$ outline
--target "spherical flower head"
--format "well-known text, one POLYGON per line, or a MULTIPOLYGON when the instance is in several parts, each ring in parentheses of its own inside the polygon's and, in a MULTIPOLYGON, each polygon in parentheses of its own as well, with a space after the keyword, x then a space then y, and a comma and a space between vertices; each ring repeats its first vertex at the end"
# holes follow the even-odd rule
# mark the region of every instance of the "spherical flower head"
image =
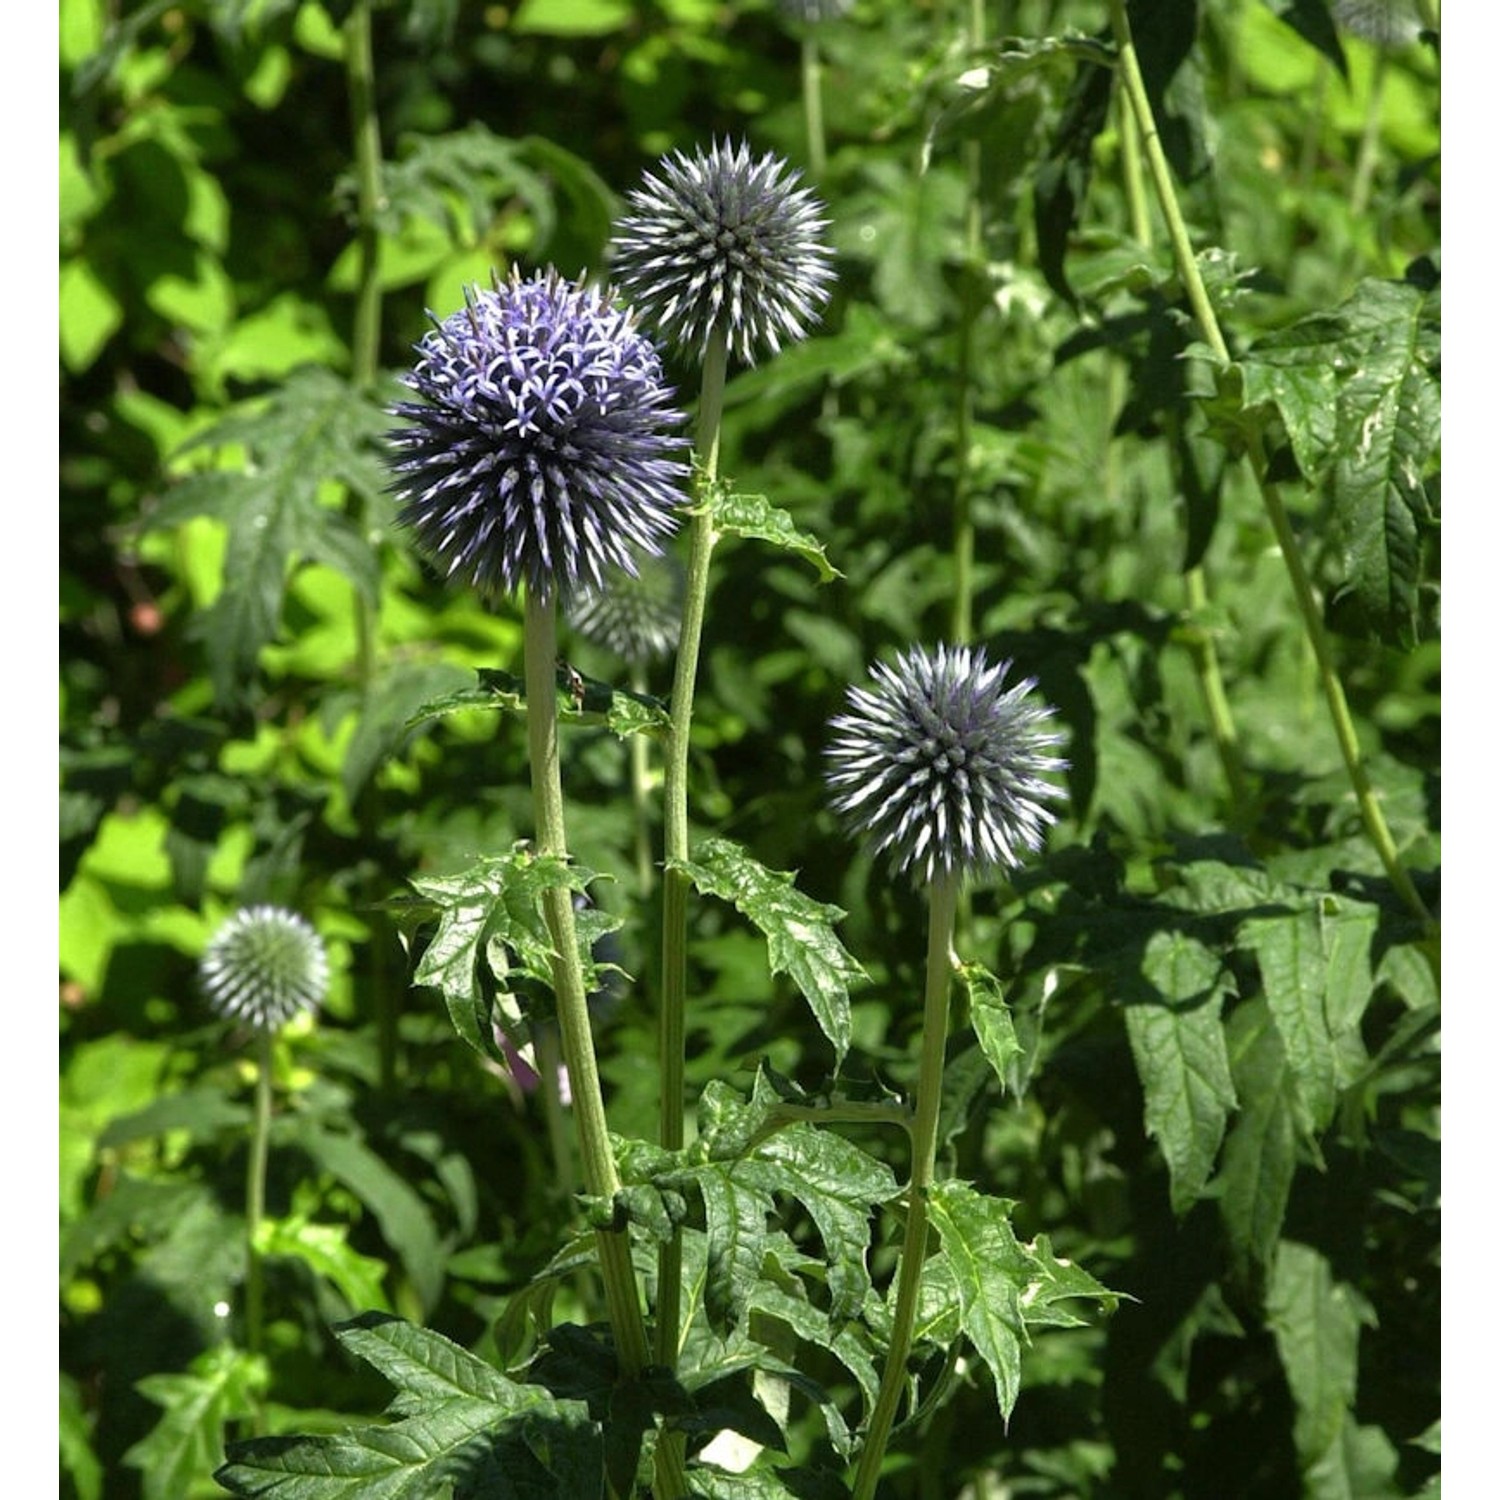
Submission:
POLYGON ((811 25, 838 19, 847 14, 852 7, 853 0, 777 0, 778 10, 789 20, 811 25))
POLYGON ((1350 32, 1380 49, 1393 50, 1409 44, 1417 39, 1421 31, 1421 24, 1412 0, 1335 0, 1332 9, 1335 20, 1350 32))
POLYGON ((1008 660, 989 665, 980 649, 940 646, 933 654, 917 647, 899 658, 895 666, 875 665, 873 690, 849 689, 849 712, 831 720, 835 738, 828 753, 828 780, 835 810, 899 871, 910 870, 918 881, 978 876, 1019 865, 1023 851, 1039 850, 1045 828, 1056 817, 1046 804, 1062 793, 1043 777, 1067 765, 1049 752, 1062 736, 1049 726, 1054 710, 1027 697, 1036 684, 1028 678, 1007 689, 1008 660))
POLYGON ((632 665, 642 666, 673 653, 677 645, 681 624, 683 581, 682 569, 671 557, 645 559, 636 577, 620 572, 613 573, 602 589, 582 591, 570 606, 568 618, 575 631, 632 665))
POLYGON ((278 1029, 303 1010, 315 1009, 327 994, 328 962, 321 939, 305 919, 280 907, 259 905, 239 910, 219 928, 200 960, 199 979, 208 1002, 219 1015, 268 1031, 278 1029))
POLYGON ((746 143, 735 147, 726 142, 692 155, 673 153, 628 196, 628 213, 619 223, 610 249, 616 282, 649 326, 680 348, 702 354, 716 329, 725 335, 730 352, 749 365, 761 350, 778 351, 784 341, 800 340, 828 300, 833 280, 832 252, 822 239, 827 225, 820 202, 800 182, 800 174, 772 153, 753 159, 746 143))
POLYGON ((448 576, 461 575, 487 595, 515 592, 522 583, 540 596, 567 599, 579 588, 600 586, 611 567, 634 573, 636 553, 656 555, 674 528, 688 466, 675 455, 689 444, 669 431, 685 419, 674 407, 656 349, 609 293, 566 281, 550 271, 468 292, 465 307, 437 325, 417 344, 418 362, 404 381, 420 399, 398 403, 392 412, 408 424, 391 434, 400 521, 411 529, 419 550, 448 576))

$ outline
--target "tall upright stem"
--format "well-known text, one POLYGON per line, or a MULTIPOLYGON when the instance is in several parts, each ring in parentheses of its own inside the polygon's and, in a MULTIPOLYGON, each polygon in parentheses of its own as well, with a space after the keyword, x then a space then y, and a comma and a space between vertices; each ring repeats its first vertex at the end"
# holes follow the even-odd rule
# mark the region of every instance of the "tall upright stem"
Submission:
MULTIPOLYGON (((695 452, 698 487, 697 502, 689 524, 689 556, 672 696, 664 788, 664 852, 667 866, 663 878, 662 987, 659 1039, 660 1093, 659 1141, 668 1151, 681 1148, 684 1138, 685 1083, 686 932, 689 879, 673 862, 688 859, 687 782, 692 712, 707 596, 711 557, 717 538, 711 510, 711 488, 717 476, 728 349, 726 332, 719 330, 712 335, 705 356, 695 452)), ((675 1368, 680 1339, 682 1250, 680 1235, 675 1235, 661 1247, 659 1259, 656 1349, 658 1363, 675 1368)))
MULTIPOLYGON (((563 1056, 569 1074, 586 1190, 597 1199, 612 1200, 620 1186, 610 1146, 570 891, 554 885, 543 893, 543 909, 553 946, 553 983, 563 1056)), ((556 600, 528 590, 525 608, 525 682, 536 852, 564 859, 568 857, 561 786, 556 704, 556 600)), ((637 1375, 648 1362, 648 1349, 627 1234, 608 1229, 597 1231, 596 1242, 620 1370, 626 1377, 637 1375)))
POLYGON ((822 105, 822 67, 821 56, 813 30, 809 26, 801 37, 801 82, 809 174, 815 182, 823 177, 826 165, 826 144, 822 105))
POLYGON ((246 1184, 247 1266, 245 1308, 245 1344, 250 1353, 259 1354, 263 1342, 264 1300, 262 1259, 257 1243, 264 1212, 272 1100, 273 1032, 258 1028, 256 1035, 256 1057, 257 1071, 251 1144, 246 1184))
POLYGON ((934 1177, 948 1021, 949 996, 953 969, 952 948, 959 887, 957 877, 936 877, 929 892, 929 924, 921 1046, 912 1135, 912 1162, 907 1194, 907 1217, 897 1281, 891 1338, 879 1390, 855 1476, 854 1500, 872 1500, 889 1437, 906 1383, 906 1363, 911 1351, 921 1276, 927 1249, 927 1194, 934 1177))
MULTIPOLYGON (((1262 437, 1253 430, 1246 441, 1247 457, 1292 586, 1293 595, 1316 660, 1325 701, 1366 832, 1397 894, 1431 932, 1436 924, 1402 863, 1367 769, 1337 671, 1315 593, 1277 486, 1268 478, 1268 461, 1262 437)), ((1204 341, 1219 360, 1229 363, 1230 353, 1198 266, 1177 198, 1134 47, 1124 0, 1110 0, 1111 21, 1117 44, 1121 78, 1138 123, 1149 170, 1171 240, 1176 266, 1204 341)))

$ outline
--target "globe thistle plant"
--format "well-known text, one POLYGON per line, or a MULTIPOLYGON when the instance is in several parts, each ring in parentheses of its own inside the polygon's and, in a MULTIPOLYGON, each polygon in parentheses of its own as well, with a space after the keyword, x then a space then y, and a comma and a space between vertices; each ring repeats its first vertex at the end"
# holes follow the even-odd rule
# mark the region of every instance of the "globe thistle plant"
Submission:
POLYGON ((913 648, 892 667, 874 666, 875 690, 849 689, 849 712, 832 720, 836 736, 828 753, 828 779, 836 811, 896 867, 928 883, 939 877, 980 876, 1017 865, 1023 852, 1039 849, 1045 827, 1056 817, 1046 804, 1060 793, 1045 777, 1066 764, 1049 752, 1061 736, 1049 726, 1053 710, 1026 698, 1035 685, 1029 678, 1007 687, 1010 662, 988 663, 981 649, 941 646, 933 653, 913 648))
POLYGON ((778 352, 783 342, 801 340, 828 300, 833 279, 832 254, 822 238, 827 225, 821 203, 800 182, 800 174, 772 153, 753 158, 748 145, 723 143, 693 154, 673 153, 628 196, 628 213, 619 223, 610 249, 616 283, 649 326, 680 348, 706 354, 712 334, 722 333, 732 354, 751 364, 760 351, 778 352))
POLYGON ((220 927, 203 954, 199 969, 200 984, 207 1001, 218 1014, 266 1032, 276 1031, 302 1011, 317 1009, 327 992, 328 964, 323 943, 309 923, 294 913, 271 905, 259 905, 239 910, 220 927))
POLYGON ((410 528, 420 551, 447 575, 462 577, 486 594, 513 593, 524 583, 535 593, 565 600, 580 588, 600 587, 611 568, 633 573, 638 552, 655 556, 674 527, 687 465, 677 455, 688 442, 669 431, 684 420, 673 404, 656 349, 608 292, 566 281, 552 270, 467 292, 466 307, 436 325, 417 346, 417 363, 404 380, 418 399, 397 403, 392 412, 406 424, 391 433, 400 521, 410 528))

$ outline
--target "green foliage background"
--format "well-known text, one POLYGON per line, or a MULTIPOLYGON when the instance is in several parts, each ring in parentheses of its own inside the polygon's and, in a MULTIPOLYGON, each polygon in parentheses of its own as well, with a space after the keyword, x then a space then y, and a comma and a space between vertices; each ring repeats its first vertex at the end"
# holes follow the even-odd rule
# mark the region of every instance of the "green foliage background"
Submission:
MULTIPOLYGON (((865 1, 820 33, 837 294, 817 335, 729 382, 723 472, 792 515, 802 552, 731 539, 718 553, 693 745, 695 840, 719 834, 846 914, 839 933, 860 964, 841 1083, 874 1093, 910 1087, 923 951, 922 904, 851 847, 826 811, 819 772, 828 719, 872 661, 949 632, 954 489, 970 495, 977 534, 974 636, 1036 678, 1068 729, 1068 811, 1040 861, 971 899, 964 950, 1002 985, 1016 1028, 1003 1087, 980 979, 949 1051, 946 1172, 1015 1203, 1015 1225, 1127 1298, 1112 1316, 1031 1334, 1008 1427, 983 1360, 924 1372, 948 1396, 895 1438, 889 1495, 1378 1497, 1437 1493, 1438 1003, 1434 943, 1367 844, 1271 533, 1240 455, 1249 428, 1266 434, 1388 823, 1426 906, 1438 907, 1438 60, 1431 40, 1386 55, 1336 29, 1319 0, 1180 0, 1132 9, 1179 191, 1236 359, 1227 383, 1197 345, 1164 235, 1134 236, 1100 46, 1107 7, 1084 0, 994 4, 978 82, 956 4, 865 1), (1192 666, 1202 638, 1215 642, 1246 768, 1244 796, 1229 790, 1192 666), (965 237, 973 143, 982 164, 983 255, 965 237)), ((806 161, 797 36, 770 3, 408 0, 372 8, 384 187, 363 225, 349 109, 348 5, 299 0, 61 3, 61 1427, 63 1492, 84 1499, 213 1495, 224 1443, 259 1409, 272 1432, 321 1432, 374 1421, 390 1389, 339 1347, 385 1350, 383 1324, 331 1327, 366 1311, 396 1313, 478 1355, 491 1397, 548 1324, 590 1319, 587 1282, 536 1278, 582 1221, 558 1190, 539 1103, 455 1034, 428 953, 434 897, 530 832, 524 734, 474 674, 519 672, 520 615, 436 583, 393 529, 381 458, 386 406, 412 343, 495 266, 598 271, 619 200, 661 152, 729 136, 806 161), (313 919, 336 960, 327 1010, 278 1040, 268 1256, 271 1329, 261 1358, 236 1343, 249 1052, 196 998, 193 965, 219 920, 252 900, 280 901, 313 919)), ((573 854, 594 872, 624 974, 598 1027, 613 1130, 653 1138, 653 921, 636 887, 626 745, 597 715, 565 740, 573 854)), ((694 908, 689 1086, 747 1091, 758 1062, 817 1093, 837 1062, 794 970, 728 902, 694 908)), ((784 1442, 815 1470, 869 1379, 811 1341, 812 1376, 831 1401, 793 1400, 784 1442)), ((624 684, 624 668, 581 639, 567 655, 588 678, 624 684)), ((850 1137, 901 1174, 901 1138, 856 1127, 850 1137)), ((803 1251, 828 1233, 792 1208, 786 1226, 803 1251)), ((895 1244, 877 1233, 870 1272, 888 1278, 895 1244)))

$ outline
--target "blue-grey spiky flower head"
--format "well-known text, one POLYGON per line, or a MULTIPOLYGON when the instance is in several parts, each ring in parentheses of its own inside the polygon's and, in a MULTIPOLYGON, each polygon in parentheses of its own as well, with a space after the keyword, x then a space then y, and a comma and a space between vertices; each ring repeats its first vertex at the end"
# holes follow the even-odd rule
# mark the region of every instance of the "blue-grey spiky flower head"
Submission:
POLYGON ((1332 11, 1335 20, 1352 34, 1383 50, 1393 50, 1414 42, 1421 33, 1421 22, 1412 0, 1334 0, 1332 11))
POLYGON ((513 592, 523 583, 540 596, 568 599, 577 589, 600 586, 611 567, 634 572, 636 553, 655 555, 674 528, 688 466, 676 454, 689 444, 669 431, 685 419, 673 406, 656 348, 608 292, 569 282, 551 270, 467 293, 465 307, 435 326, 417 346, 418 360, 404 381, 419 397, 392 408, 406 424, 391 434, 399 520, 411 530, 419 550, 449 576, 460 575, 488 595, 513 592))
POLYGON ((852 7, 853 0, 777 0, 777 6, 783 16, 793 21, 811 25, 838 19, 847 14, 852 7))
POLYGON ((684 578, 681 566, 671 557, 644 559, 637 576, 614 572, 602 588, 585 590, 576 596, 568 611, 569 622, 581 635, 612 652, 628 664, 642 666, 674 652, 680 635, 684 578))
POLYGON ((328 964, 323 943, 309 923, 295 913, 268 904, 242 908, 221 925, 200 959, 199 980, 206 999, 217 1014, 267 1031, 279 1028, 303 1010, 315 1009, 327 994, 328 964))
POLYGON ((827 777, 835 810, 899 871, 910 870, 919 881, 977 876, 1019 865, 1023 852, 1039 850, 1045 828, 1056 816, 1046 804, 1062 793, 1043 777, 1067 764, 1049 752, 1062 736, 1051 727, 1052 708, 1027 697, 1036 684, 1028 678, 1006 688, 1011 662, 988 664, 981 649, 939 646, 934 653, 916 647, 899 658, 894 667, 875 665, 873 690, 849 689, 849 712, 834 718, 827 777))
POLYGON ((801 183, 798 172, 772 153, 753 158, 748 145, 723 143, 692 155, 673 153, 628 196, 628 211, 617 226, 610 250, 616 283, 647 324, 678 347, 702 355, 715 329, 724 332, 730 352, 744 363, 753 363, 758 353, 803 338, 829 298, 833 280, 832 253, 823 238, 827 225, 821 203, 801 183))

